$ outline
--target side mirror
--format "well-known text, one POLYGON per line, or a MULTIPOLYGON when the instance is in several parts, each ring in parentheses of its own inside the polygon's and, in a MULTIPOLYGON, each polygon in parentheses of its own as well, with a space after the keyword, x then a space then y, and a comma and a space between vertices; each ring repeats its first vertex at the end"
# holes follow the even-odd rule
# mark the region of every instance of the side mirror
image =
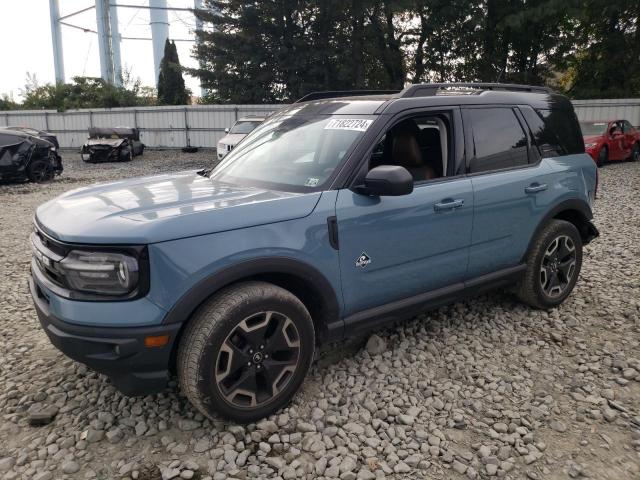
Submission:
POLYGON ((357 187, 356 191, 359 193, 372 196, 400 196, 410 194, 413 190, 413 177, 406 168, 394 165, 382 165, 372 169, 367 173, 362 186, 357 187))
POLYGON ((227 135, 228 134, 230 130, 228 127, 224 129, 224 131, 227 135))

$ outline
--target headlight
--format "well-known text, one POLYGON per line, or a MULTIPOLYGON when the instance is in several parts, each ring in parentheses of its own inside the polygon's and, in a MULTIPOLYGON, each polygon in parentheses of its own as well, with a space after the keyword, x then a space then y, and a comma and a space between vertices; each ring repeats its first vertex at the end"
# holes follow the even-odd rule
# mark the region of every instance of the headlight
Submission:
POLYGON ((592 148, 596 146, 598 144, 596 143, 587 143, 586 145, 585 143, 585 148, 592 148))
POLYGON ((139 278, 139 269, 137 260, 133 257, 121 253, 103 252, 93 252, 77 250, 72 250, 67 256, 58 263, 58 272, 73 290, 104 295, 122 296, 130 293, 137 287, 139 278))

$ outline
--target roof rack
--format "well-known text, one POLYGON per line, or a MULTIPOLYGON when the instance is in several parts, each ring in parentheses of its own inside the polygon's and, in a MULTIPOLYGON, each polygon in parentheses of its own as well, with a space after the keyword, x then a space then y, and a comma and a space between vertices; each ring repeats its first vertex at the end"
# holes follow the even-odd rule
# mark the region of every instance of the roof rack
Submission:
POLYGON ((441 83, 419 84, 410 85, 400 92, 399 98, 416 97, 432 96, 436 95, 439 90, 453 88, 487 90, 496 90, 541 93, 553 93, 549 87, 525 85, 497 83, 492 83, 472 82, 470 83, 441 83))
POLYGON ((297 103, 328 98, 356 96, 395 94, 402 92, 399 90, 346 90, 344 91, 322 91, 312 92, 302 97, 293 103, 297 103))

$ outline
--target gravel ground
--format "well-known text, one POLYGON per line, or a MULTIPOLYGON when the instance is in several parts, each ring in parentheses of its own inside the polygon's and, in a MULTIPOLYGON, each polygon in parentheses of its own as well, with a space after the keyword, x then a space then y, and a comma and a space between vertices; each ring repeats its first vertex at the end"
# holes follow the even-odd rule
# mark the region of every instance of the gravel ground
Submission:
POLYGON ((352 479, 399 478, 469 479, 490 477, 544 479, 584 478, 603 479, 640 479, 640 164, 609 165, 602 169, 595 221, 602 237, 586 248, 582 273, 574 294, 559 308, 551 312, 534 311, 519 304, 508 293, 498 292, 443 308, 379 333, 356 345, 333 347, 314 368, 290 407, 261 422, 245 426, 210 421, 197 414, 173 384, 167 393, 139 398, 122 397, 105 378, 65 358, 49 342, 41 330, 25 287, 30 255, 26 242, 34 210, 39 204, 63 191, 97 181, 210 165, 214 153, 149 152, 129 164, 83 165, 74 153, 65 154, 65 174, 49 185, 0 185, 0 292, 0 479, 127 478, 149 479, 169 478, 331 478, 352 479), (55 417, 47 426, 29 426, 38 415, 55 417))

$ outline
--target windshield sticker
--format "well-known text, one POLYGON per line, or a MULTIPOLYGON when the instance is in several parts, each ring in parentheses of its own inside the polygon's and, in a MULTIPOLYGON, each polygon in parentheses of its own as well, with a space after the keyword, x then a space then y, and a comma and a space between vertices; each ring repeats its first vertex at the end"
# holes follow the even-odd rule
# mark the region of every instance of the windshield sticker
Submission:
POLYGON ((317 186, 319 182, 319 178, 311 177, 309 177, 305 182, 305 186, 309 187, 313 187, 317 186))
POLYGON ((373 121, 374 120, 360 119, 331 119, 324 128, 330 130, 341 130, 366 131, 373 121))

